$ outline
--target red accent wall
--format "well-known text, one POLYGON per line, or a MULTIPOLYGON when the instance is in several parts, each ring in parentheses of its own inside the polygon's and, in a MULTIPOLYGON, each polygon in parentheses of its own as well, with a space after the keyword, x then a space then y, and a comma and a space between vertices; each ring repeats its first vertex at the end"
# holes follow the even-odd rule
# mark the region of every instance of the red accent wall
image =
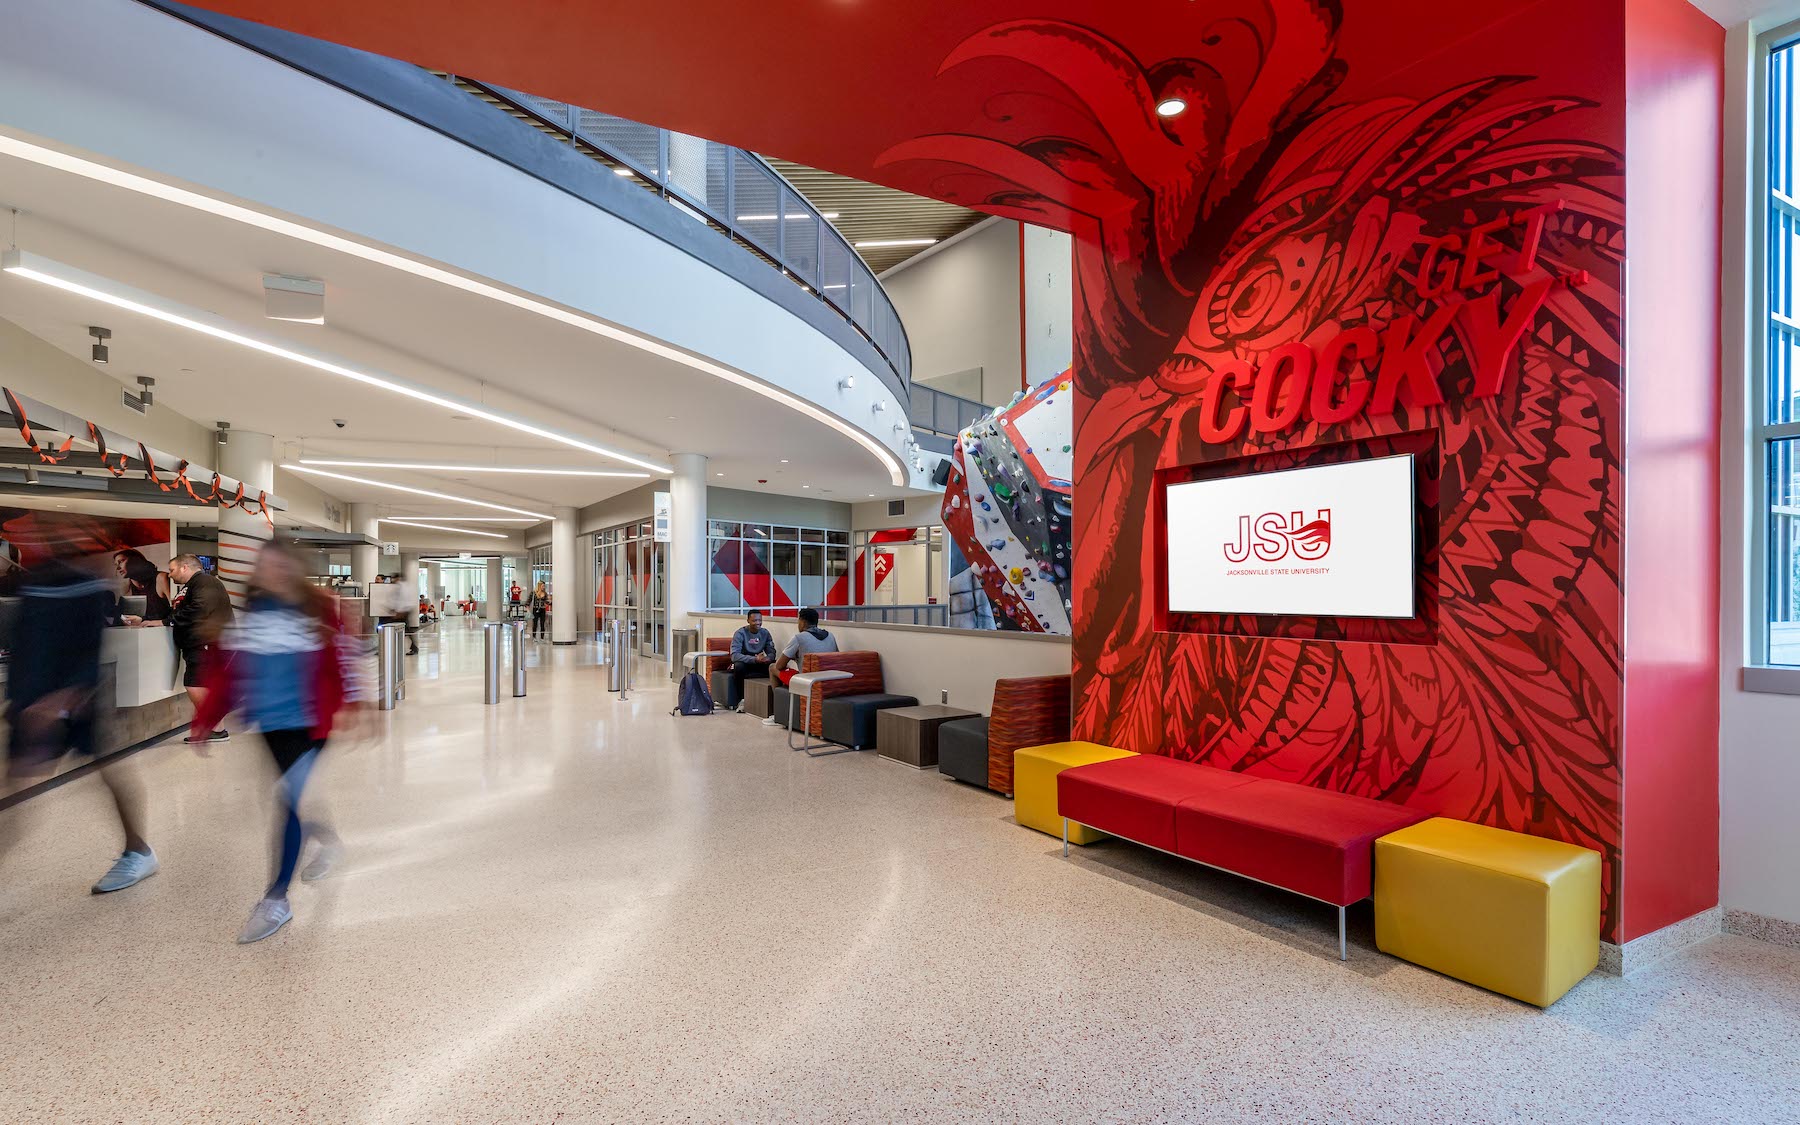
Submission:
POLYGON ((1626 431, 1623 893, 1620 940, 1629 940, 1716 905, 1719 872, 1718 659, 1720 364, 1720 235, 1724 32, 1691 5, 1673 0, 1630 0, 1626 15, 1627 213, 1630 231, 1626 292, 1626 431))
POLYGON ((1233 0, 1140 4, 1103 0, 993 0, 980 4, 838 4, 769 0, 750 17, 735 3, 565 7, 498 21, 476 0, 214 1, 208 6, 1074 233, 1077 311, 1074 574, 1076 736, 1379 798, 1598 848, 1607 862, 1605 937, 1624 941, 1716 901, 1719 28, 1674 0, 1543 0, 1518 6, 1431 0, 1233 0), (1156 629, 1152 491, 1158 471, 1243 457, 1303 457, 1317 445, 1381 442, 1422 431, 1436 436, 1438 490, 1434 636, 1351 640, 1338 622, 1177 634, 1156 629), (1225 379, 1290 344, 1319 348, 1348 329, 1427 323, 1445 304, 1412 283, 1432 240, 1560 199, 1532 273, 1488 282, 1500 310, 1515 307, 1531 278, 1587 276, 1550 293, 1502 364, 1499 394, 1477 397, 1472 324, 1449 325, 1419 355, 1435 394, 1400 398, 1394 409, 1207 440, 1201 405, 1250 405, 1225 379), (1173 93, 1188 110, 1165 121, 1148 108, 1173 93))

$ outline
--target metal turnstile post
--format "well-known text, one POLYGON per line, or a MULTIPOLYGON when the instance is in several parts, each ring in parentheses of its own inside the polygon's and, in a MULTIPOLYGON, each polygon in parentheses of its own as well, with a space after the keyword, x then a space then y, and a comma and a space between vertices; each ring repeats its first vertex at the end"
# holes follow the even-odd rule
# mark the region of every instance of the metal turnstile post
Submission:
POLYGON ((509 627, 502 622, 488 622, 483 625, 484 641, 484 704, 497 704, 500 700, 502 631, 509 627))
POLYGON ((404 698, 403 667, 404 638, 403 627, 396 623, 388 623, 377 626, 377 685, 379 710, 393 710, 398 699, 404 698))
POLYGON ((514 698, 524 698, 527 694, 527 677, 525 659, 525 644, 526 622, 522 620, 514 620, 510 626, 512 653, 512 694, 514 698))
POLYGON ((607 646, 610 652, 608 683, 608 692, 622 692, 624 688, 624 667, 625 661, 623 649, 622 623, 616 616, 608 624, 607 646))

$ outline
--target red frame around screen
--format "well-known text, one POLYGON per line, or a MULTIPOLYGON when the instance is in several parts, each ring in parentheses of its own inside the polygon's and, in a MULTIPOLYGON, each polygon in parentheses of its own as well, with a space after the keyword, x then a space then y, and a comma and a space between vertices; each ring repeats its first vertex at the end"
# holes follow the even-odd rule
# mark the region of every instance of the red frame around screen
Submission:
POLYGON ((1168 633, 1194 633, 1396 644, 1436 644, 1437 636, 1438 509, 1440 466, 1436 431, 1417 432, 1161 469, 1154 474, 1153 506, 1155 630, 1168 633), (1415 616, 1406 619, 1172 612, 1168 605, 1167 488, 1173 484, 1364 460, 1411 453, 1415 477, 1415 616))

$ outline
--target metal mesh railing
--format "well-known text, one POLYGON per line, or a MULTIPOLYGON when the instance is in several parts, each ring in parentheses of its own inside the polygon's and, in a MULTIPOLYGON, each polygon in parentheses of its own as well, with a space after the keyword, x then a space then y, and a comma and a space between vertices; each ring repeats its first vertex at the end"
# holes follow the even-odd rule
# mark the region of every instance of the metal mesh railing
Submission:
POLYGON ((952 438, 993 408, 981 403, 915 383, 910 388, 910 403, 909 420, 913 429, 952 438))
POLYGON ((877 279, 841 235, 763 160, 745 150, 520 92, 458 78, 454 80, 531 117, 539 127, 640 180, 751 248, 840 314, 873 345, 906 388, 911 384, 910 351, 902 323, 877 279))

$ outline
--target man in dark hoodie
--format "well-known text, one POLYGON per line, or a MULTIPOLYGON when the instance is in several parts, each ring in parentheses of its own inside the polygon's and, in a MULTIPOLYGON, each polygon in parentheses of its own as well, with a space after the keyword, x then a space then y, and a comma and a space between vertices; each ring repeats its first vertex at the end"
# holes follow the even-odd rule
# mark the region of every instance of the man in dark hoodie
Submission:
MULTIPOLYGON (((839 652, 836 640, 829 632, 818 627, 819 613, 811 607, 803 607, 798 612, 799 631, 782 651, 774 666, 774 672, 780 683, 786 685, 801 669, 801 658, 808 653, 839 652)), ((783 726, 787 720, 771 716, 763 721, 766 726, 783 726)))
MULTIPOLYGON (((205 702, 204 672, 207 662, 214 658, 216 645, 223 630, 232 623, 233 613, 228 592, 220 579, 202 566, 198 556, 183 553, 170 561, 169 572, 171 579, 184 587, 184 594, 176 603, 167 621, 184 666, 183 684, 197 711, 205 702)), ((215 730, 185 739, 189 745, 224 742, 230 738, 225 730, 215 730)))

